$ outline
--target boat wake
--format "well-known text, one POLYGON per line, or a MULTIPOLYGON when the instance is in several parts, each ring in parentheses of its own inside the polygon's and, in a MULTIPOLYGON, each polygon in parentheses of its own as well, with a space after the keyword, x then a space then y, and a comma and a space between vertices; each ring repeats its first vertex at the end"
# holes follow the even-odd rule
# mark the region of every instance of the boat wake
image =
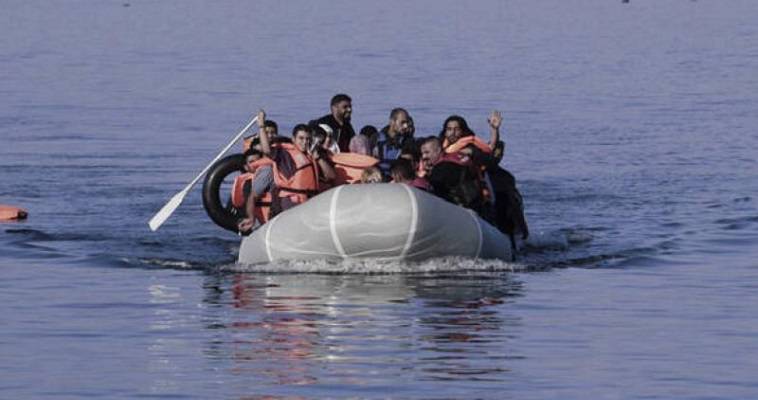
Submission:
POLYGON ((260 264, 230 264, 219 267, 220 271, 234 272, 289 273, 347 274, 425 274, 454 272, 458 273, 492 271, 515 272, 531 270, 529 266, 516 262, 507 262, 499 260, 486 260, 461 257, 444 257, 430 259, 420 262, 401 261, 382 259, 347 259, 340 261, 317 260, 301 261, 291 260, 260 264))

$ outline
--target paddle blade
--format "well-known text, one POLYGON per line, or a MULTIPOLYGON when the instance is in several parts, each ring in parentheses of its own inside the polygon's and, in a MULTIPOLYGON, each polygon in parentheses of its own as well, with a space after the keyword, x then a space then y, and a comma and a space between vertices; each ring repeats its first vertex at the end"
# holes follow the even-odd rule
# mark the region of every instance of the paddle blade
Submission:
POLYGON ((171 198, 171 200, 162 207, 149 222, 149 226, 152 231, 155 231, 169 218, 182 202, 187 193, 186 191, 181 191, 171 198))

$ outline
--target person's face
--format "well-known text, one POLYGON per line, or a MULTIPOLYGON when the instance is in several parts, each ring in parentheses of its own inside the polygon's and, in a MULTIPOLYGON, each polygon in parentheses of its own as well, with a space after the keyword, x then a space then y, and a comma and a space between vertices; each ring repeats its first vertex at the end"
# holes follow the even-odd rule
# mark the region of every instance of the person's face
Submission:
POLYGON ((391 127, 390 131, 394 131, 396 133, 403 135, 407 134, 409 132, 410 126, 408 115, 406 113, 400 112, 396 117, 396 118, 390 121, 391 127))
POLYGON ((350 101, 341 101, 331 107, 332 109, 332 113, 335 117, 340 118, 344 120, 349 120, 351 116, 352 110, 352 106, 350 101))
POLYGON ((312 139, 312 134, 309 132, 304 130, 300 130, 296 132, 296 133, 293 139, 294 144, 296 148, 302 152, 307 152, 310 147, 312 139))
POLYGON ((421 158, 422 164, 425 170, 430 170, 434 164, 439 158, 440 154, 440 150, 439 147, 431 143, 426 143, 421 146, 421 158))
POLYGON ((446 124, 445 129, 445 137, 449 143, 447 144, 452 144, 456 142, 463 134, 463 130, 459 122, 455 120, 451 120, 446 124))
POLYGON ((268 127, 264 127, 263 131, 267 136, 270 142, 275 136, 276 138, 277 134, 277 133, 276 129, 270 126, 266 126, 268 127))

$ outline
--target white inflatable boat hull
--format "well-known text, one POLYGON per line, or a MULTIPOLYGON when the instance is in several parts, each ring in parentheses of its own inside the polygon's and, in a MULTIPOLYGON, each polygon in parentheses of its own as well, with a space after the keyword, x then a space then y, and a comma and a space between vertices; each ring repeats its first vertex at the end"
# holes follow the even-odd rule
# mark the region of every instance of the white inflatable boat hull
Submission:
POLYGON ((419 261, 435 257, 458 256, 473 258, 511 260, 512 254, 508 238, 495 228, 478 217, 473 211, 456 206, 430 194, 402 184, 362 184, 340 186, 323 193, 303 204, 283 212, 242 240, 238 260, 242 264, 253 264, 284 260, 340 260, 354 258, 419 261))

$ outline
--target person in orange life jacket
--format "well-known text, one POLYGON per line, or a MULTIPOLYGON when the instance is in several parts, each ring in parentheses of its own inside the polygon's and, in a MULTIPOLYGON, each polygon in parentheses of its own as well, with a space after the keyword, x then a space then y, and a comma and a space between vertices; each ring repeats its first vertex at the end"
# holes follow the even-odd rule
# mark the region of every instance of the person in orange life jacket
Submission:
MULTIPOLYGON (((271 144, 278 136, 278 125, 275 121, 271 120, 267 120, 263 122, 261 132, 264 132, 267 136, 271 144)), ((258 134, 254 134, 243 139, 243 153, 252 146, 256 145, 257 148, 260 152, 260 142, 258 134)))
POLYGON ((426 173, 424 177, 428 180, 434 194, 450 202, 473 210, 482 215, 486 212, 486 202, 482 194, 482 184, 478 168, 468 155, 457 153, 444 154, 439 138, 432 137, 425 140, 421 146, 422 164, 426 173))
POLYGON ((431 187, 429 183, 425 178, 416 176, 413 164, 410 160, 404 158, 400 158, 396 160, 393 160, 390 167, 390 173, 393 182, 407 184, 413 187, 426 191, 431 191, 431 187))
POLYGON ((380 161, 379 166, 385 174, 389 174, 390 162, 400 157, 401 152, 407 147, 415 144, 414 140, 408 135, 410 128, 409 120, 410 118, 409 114, 404 108, 396 108, 390 111, 389 124, 380 131, 376 146, 373 151, 375 155, 380 161))
MULTIPOLYGON (((485 174, 480 176, 481 180, 486 186, 490 194, 487 203, 482 203, 479 211, 481 215, 509 237, 513 248, 516 246, 515 235, 519 232, 525 240, 528 236, 529 232, 524 215, 523 199, 517 188, 515 179, 511 173, 499 166, 505 151, 505 143, 499 140, 499 129, 502 123, 502 115, 497 111, 493 111, 488 120, 491 136, 489 144, 489 151, 484 150, 481 144, 472 144, 458 150, 458 154, 470 158, 479 171, 484 170, 485 174)), ((455 143, 464 138, 469 130, 465 120, 452 117, 447 120, 443 131, 449 145, 448 150, 456 147, 455 143)))
POLYGON ((238 225, 240 232, 245 232, 249 230, 254 226, 256 221, 261 224, 265 223, 268 220, 270 204, 270 198, 264 199, 270 193, 273 182, 272 168, 271 165, 259 162, 263 157, 262 152, 253 146, 244 153, 245 161, 244 169, 245 173, 236 178, 233 185, 232 196, 232 204, 236 207, 244 210, 244 214, 238 225), (257 207, 262 207, 259 213, 256 214, 257 207))
MULTIPOLYGON (((440 132, 439 137, 443 144, 443 149, 447 150, 452 145, 462 138, 471 136, 476 137, 474 133, 469 127, 465 119, 457 115, 452 115, 446 119, 440 132)), ((502 116, 499 111, 494 110, 488 118, 488 122, 490 129, 490 141, 488 142, 489 154, 494 150, 500 137, 499 131, 502 121, 502 116)))
POLYGON ((332 97, 330 104, 330 113, 316 120, 310 121, 308 125, 312 126, 324 124, 328 125, 332 130, 334 138, 341 152, 342 151, 348 151, 349 141, 355 134, 354 130, 351 124, 352 106, 352 100, 347 94, 338 94, 332 97))
MULTIPOLYGON (((315 195, 318 189, 319 172, 330 180, 335 178, 334 168, 323 158, 323 149, 311 146, 312 136, 311 128, 304 124, 298 124, 293 129, 293 139, 292 144, 280 144, 276 146, 272 145, 266 135, 260 135, 261 152, 270 159, 272 177, 268 178, 262 173, 263 167, 259 168, 253 181, 253 186, 269 184, 272 192, 276 192, 272 200, 272 211, 276 212, 285 210, 303 202, 311 195, 315 195), (256 182, 260 172, 262 181, 267 179, 267 182, 256 182)), ((246 232, 254 226, 253 213, 248 213, 248 217, 239 223, 240 232, 246 232)), ((258 121, 265 121, 265 113, 262 109, 258 114, 258 121)), ((248 205, 254 207, 255 201, 248 201, 248 205)), ((251 194, 255 193, 254 189, 251 194)))

